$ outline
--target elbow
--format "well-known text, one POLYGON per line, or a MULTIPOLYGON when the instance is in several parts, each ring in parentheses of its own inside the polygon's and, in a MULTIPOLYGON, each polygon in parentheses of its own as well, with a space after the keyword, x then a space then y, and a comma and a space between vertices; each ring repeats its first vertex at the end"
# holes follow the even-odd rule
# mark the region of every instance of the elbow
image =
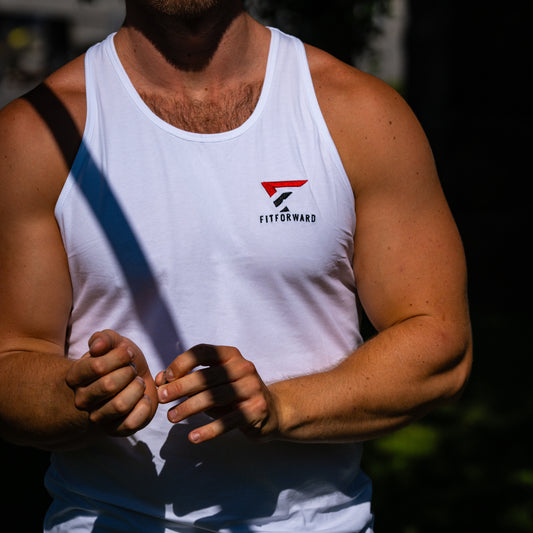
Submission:
POLYGON ((439 373, 443 378, 444 386, 442 390, 441 400, 444 404, 456 402, 462 395, 467 386, 471 373, 473 361, 473 347, 471 333, 469 327, 467 332, 453 336, 455 337, 448 347, 448 353, 447 364, 443 367, 439 373))

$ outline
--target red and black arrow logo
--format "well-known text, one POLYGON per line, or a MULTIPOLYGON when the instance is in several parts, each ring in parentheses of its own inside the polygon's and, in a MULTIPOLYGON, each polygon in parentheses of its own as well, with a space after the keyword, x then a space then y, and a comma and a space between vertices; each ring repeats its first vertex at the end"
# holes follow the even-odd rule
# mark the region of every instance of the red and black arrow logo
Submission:
MULTIPOLYGON (((302 186, 309 180, 298 180, 294 181, 285 181, 263 182, 261 183, 264 188, 270 197, 273 198, 273 202, 276 208, 280 208, 285 201, 292 195, 293 191, 280 191, 280 189, 297 188, 302 186)), ((281 212, 288 212, 289 208, 285 205, 281 212)))

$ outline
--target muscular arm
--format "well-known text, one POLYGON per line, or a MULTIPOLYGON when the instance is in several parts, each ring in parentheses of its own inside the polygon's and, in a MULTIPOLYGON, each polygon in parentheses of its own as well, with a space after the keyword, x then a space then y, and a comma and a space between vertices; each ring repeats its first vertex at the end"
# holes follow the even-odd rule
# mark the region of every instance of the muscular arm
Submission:
POLYGON ((378 80, 342 67, 336 73, 337 87, 322 83, 319 74, 315 80, 319 100, 351 181, 355 196, 357 220, 354 269, 360 301, 378 333, 332 371, 276 384, 270 387, 279 407, 280 431, 282 436, 299 439, 366 439, 389 432, 423 415, 432 407, 456 397, 464 387, 471 365, 471 340, 466 294, 466 270, 461 242, 440 186, 430 148, 421 127, 404 101, 390 88, 378 80))
POLYGON ((70 364, 64 357, 67 322, 71 304, 71 287, 65 255, 53 211, 61 185, 59 180, 68 173, 57 147, 48 133, 42 120, 26 101, 18 100, 2 111, 0 122, 0 228, 0 372, 2 379, 0 390, 1 431, 5 438, 26 444, 26 432, 33 433, 37 443, 45 444, 49 439, 83 425, 83 416, 75 410, 71 392, 65 384, 65 375, 70 364), (65 406, 71 407, 68 413, 65 406))
POLYGON ((61 75, 61 84, 69 88, 64 98, 63 117, 71 115, 73 122, 67 131, 61 113, 54 113, 42 98, 52 94, 48 88, 11 104, 0 113, 0 432, 3 438, 19 444, 51 449, 83 446, 103 432, 115 435, 131 434, 148 423, 157 407, 154 384, 142 353, 132 342, 111 331, 99 332, 88 340, 89 350, 80 360, 73 361, 66 358, 67 327, 72 303, 71 284, 63 242, 54 215, 54 207, 77 148, 75 140, 82 128, 84 94, 74 90, 69 78, 73 70, 69 68, 61 75))
POLYGON ((160 401, 165 402, 185 396, 192 396, 169 411, 169 417, 174 423, 200 411, 223 407, 220 419, 191 433, 190 439, 197 443, 212 438, 235 426, 260 437, 305 441, 357 441, 372 438, 394 430, 424 415, 431 407, 455 398, 463 388, 469 373, 471 361, 470 329, 466 297, 466 272, 461 242, 440 186, 430 148, 421 127, 404 101, 388 86, 310 49, 309 56, 319 102, 353 187, 357 219, 354 268, 360 301, 379 334, 349 355, 339 366, 328 371, 279 382, 266 387, 251 364, 233 347, 198 347, 177 358, 171 367, 174 377, 158 376, 160 401), (209 365, 209 370, 190 373, 196 364, 209 365))

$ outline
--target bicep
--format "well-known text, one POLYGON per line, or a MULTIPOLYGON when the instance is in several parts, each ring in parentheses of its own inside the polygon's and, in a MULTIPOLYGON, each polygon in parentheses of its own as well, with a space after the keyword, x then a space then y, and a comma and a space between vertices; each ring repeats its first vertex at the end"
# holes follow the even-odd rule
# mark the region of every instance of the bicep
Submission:
POLYGON ((367 314, 377 329, 381 330, 414 316, 428 316, 443 321, 451 321, 453 316, 467 323, 466 294, 466 270, 462 244, 454 221, 442 190, 429 144, 421 127, 409 108, 400 98, 393 95, 384 98, 384 103, 371 113, 373 123, 367 127, 364 140, 358 140, 357 163, 350 168, 355 197, 357 221, 354 266, 359 296, 367 314))
POLYGON ((55 148, 45 135, 39 137, 38 150, 32 143, 32 133, 24 134, 23 122, 28 121, 33 123, 34 132, 38 125, 33 117, 29 117, 26 109, 17 106, 14 113, 4 112, 1 128, 2 144, 0 161, 0 351, 43 351, 63 354, 67 326, 71 305, 71 285, 66 258, 59 229, 54 216, 54 205, 59 181, 55 176, 65 172, 60 163, 56 165, 55 148), (17 118, 17 125, 11 120, 17 118))
POLYGON ((16 224, 8 224, 2 228, 2 236, 0 240, 0 292, 2 296, 2 304, 0 312, 0 326, 2 349, 20 349, 35 351, 38 344, 64 348, 68 318, 71 304, 71 290, 65 256, 58 230, 54 226, 53 221, 38 217, 16 224))
POLYGON ((369 192, 356 199, 357 221, 354 267, 359 295, 366 312, 376 329, 381 330, 411 317, 423 315, 443 317, 452 313, 465 314, 466 272, 461 242, 454 222, 440 188, 433 178, 427 178, 435 183, 421 183, 417 186, 403 186, 369 192))

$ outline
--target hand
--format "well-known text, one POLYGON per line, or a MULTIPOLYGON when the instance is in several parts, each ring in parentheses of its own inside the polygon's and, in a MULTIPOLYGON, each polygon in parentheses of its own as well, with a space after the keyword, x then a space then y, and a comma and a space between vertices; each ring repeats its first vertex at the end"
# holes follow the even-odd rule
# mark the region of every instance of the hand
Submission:
POLYGON ((165 403, 185 399, 168 411, 168 419, 175 424, 195 414, 204 412, 216 419, 212 422, 196 429, 189 434, 190 442, 199 443, 215 438, 233 429, 238 428, 250 437, 265 440, 273 437, 277 429, 277 416, 274 397, 261 379, 252 363, 244 358, 238 349, 231 347, 204 345, 198 345, 177 357, 166 370, 156 375, 159 403, 165 403), (193 371, 197 367, 204 367, 193 371))
POLYGON ((143 353, 133 342, 111 330, 94 333, 89 342, 89 351, 80 359, 74 362, 66 376, 66 382, 75 392, 75 405, 79 410, 88 412, 90 421, 104 429, 106 433, 115 436, 129 436, 148 424, 154 415, 158 404, 155 384, 149 370, 143 353))

